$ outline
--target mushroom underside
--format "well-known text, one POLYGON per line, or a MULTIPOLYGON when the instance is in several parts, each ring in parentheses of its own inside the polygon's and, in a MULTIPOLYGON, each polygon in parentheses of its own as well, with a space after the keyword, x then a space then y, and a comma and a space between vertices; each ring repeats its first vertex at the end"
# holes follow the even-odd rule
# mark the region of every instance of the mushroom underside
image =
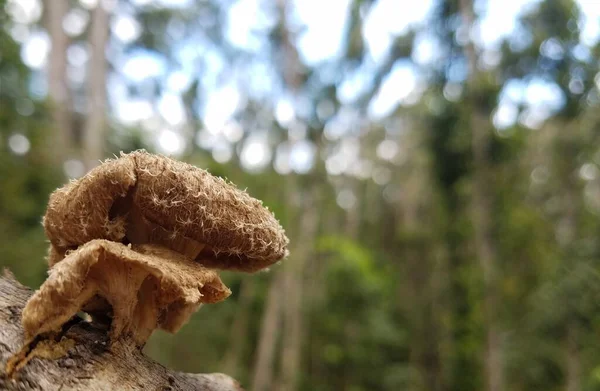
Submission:
POLYGON ((57 330, 80 310, 98 305, 98 297, 107 302, 112 308, 111 339, 115 340, 124 335, 130 336, 142 346, 155 328, 161 328, 175 333, 203 303, 214 303, 225 299, 231 292, 222 282, 215 271, 206 268, 183 255, 159 245, 127 245, 100 239, 91 241, 71 252, 51 269, 49 277, 30 299, 23 312, 23 325, 27 339, 40 334, 57 330))

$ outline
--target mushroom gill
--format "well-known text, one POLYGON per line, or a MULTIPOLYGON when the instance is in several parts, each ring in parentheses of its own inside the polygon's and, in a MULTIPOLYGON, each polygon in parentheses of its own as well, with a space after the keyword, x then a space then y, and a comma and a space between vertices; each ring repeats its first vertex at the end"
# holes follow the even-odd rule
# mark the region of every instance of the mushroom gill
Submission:
POLYGON ((57 329, 80 310, 88 301, 97 296, 106 300, 112 308, 111 340, 116 340, 124 335, 132 336, 137 344, 143 345, 154 329, 162 328, 175 333, 202 303, 216 303, 228 297, 231 292, 222 282, 216 272, 190 260, 178 253, 155 245, 128 246, 104 240, 92 240, 67 256, 52 268, 49 277, 42 286, 29 300, 23 312, 23 324, 26 336, 29 340, 37 335, 57 329))

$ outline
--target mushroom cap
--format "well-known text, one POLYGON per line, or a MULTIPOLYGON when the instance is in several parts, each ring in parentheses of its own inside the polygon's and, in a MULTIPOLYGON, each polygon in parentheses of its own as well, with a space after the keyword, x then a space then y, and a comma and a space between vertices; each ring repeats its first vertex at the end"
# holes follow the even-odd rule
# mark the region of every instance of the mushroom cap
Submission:
POLYGON ((141 219, 156 231, 166 232, 174 239, 198 241, 206 246, 194 259, 208 267, 252 272, 265 268, 286 256, 288 240, 283 229, 272 213, 259 201, 222 179, 194 166, 159 155, 136 151, 105 162, 80 179, 73 181, 51 194, 44 222, 45 231, 52 244, 50 260, 51 264, 60 260, 68 249, 73 249, 94 239, 103 239, 125 243, 129 241, 127 228, 129 211, 134 207, 141 219))
MULTIPOLYGON (((188 259, 174 251, 151 245, 127 246, 122 244, 104 240, 93 240, 67 255, 66 258, 51 268, 49 277, 28 301, 23 311, 22 320, 26 336, 30 338, 45 332, 56 330, 85 305, 99 295, 112 302, 113 307, 117 305, 134 309, 138 303, 126 303, 119 299, 117 293, 133 289, 137 291, 142 283, 150 277, 154 279, 157 298, 156 305, 161 312, 158 327, 175 333, 189 318, 202 303, 215 303, 225 299, 232 293, 222 282, 216 272, 188 259), (121 279, 112 277, 110 273, 119 274, 121 279)), ((124 297, 136 298, 135 292, 124 297)), ((137 300, 141 299, 138 293, 137 300)))

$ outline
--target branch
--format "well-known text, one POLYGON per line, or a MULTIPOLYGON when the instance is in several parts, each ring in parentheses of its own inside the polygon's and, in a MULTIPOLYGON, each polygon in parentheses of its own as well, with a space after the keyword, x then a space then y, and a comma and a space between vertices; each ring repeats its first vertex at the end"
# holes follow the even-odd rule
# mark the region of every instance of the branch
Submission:
POLYGON ((19 283, 7 272, 4 277, 0 276, 0 389, 5 390, 86 391, 115 390, 160 390, 185 391, 189 390, 212 391, 242 391, 241 386, 234 379, 222 374, 190 374, 171 371, 147 357, 132 344, 120 340, 110 346, 108 333, 105 327, 82 321, 69 322, 69 326, 64 328, 58 342, 47 341, 39 341, 29 354, 32 358, 19 370, 10 377, 6 373, 6 365, 8 360, 20 351, 24 343, 24 336, 21 324, 21 313, 32 291, 19 283))

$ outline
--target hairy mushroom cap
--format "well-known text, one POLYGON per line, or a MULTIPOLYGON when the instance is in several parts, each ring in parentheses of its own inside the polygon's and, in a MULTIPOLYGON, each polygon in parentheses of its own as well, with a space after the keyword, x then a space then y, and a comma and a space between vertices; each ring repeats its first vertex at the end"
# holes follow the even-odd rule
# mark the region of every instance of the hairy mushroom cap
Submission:
POLYGON ((106 299, 112 307, 113 315, 111 336, 114 340, 124 334, 130 335, 142 346, 155 328, 159 327, 171 332, 176 332, 202 303, 214 303, 226 299, 231 292, 221 281, 216 272, 190 260, 178 253, 159 246, 150 245, 130 246, 104 240, 93 240, 68 255, 51 269, 49 277, 30 299, 24 309, 22 319, 26 337, 30 339, 42 333, 56 330, 79 311, 88 302, 96 296, 106 299))
POLYGON ((286 256, 288 240, 283 229, 270 211, 260 202, 221 178, 214 177, 205 170, 163 156, 137 151, 105 162, 80 179, 52 193, 44 220, 45 231, 52 244, 49 260, 51 265, 61 260, 66 252, 94 239, 103 239, 125 243, 158 243, 179 251, 208 267, 252 272, 265 268, 286 256))

